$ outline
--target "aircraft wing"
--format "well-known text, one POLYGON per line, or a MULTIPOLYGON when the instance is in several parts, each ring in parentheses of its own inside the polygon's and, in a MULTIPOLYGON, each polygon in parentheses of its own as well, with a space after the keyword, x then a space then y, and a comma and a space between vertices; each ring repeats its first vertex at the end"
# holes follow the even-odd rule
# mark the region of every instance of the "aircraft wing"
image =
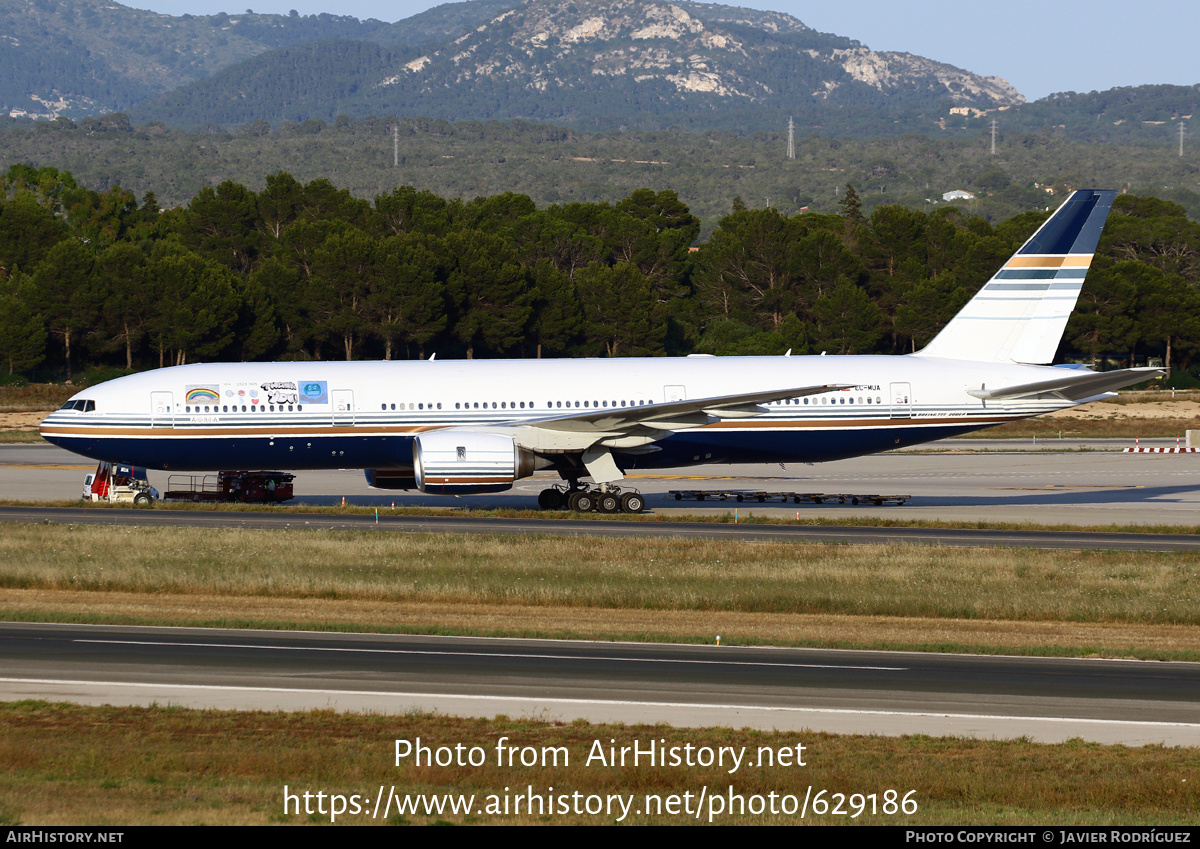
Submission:
POLYGON ((1114 391, 1152 378, 1165 376, 1169 371, 1163 368, 1143 367, 1104 372, 1077 371, 1069 370, 1064 376, 1030 383, 990 389, 985 386, 978 390, 968 390, 968 395, 985 400, 1000 400, 1026 398, 1042 394, 1055 394, 1067 400, 1077 400, 1114 391))
POLYGON ((521 421, 522 425, 562 431, 585 432, 599 432, 618 431, 640 426, 664 430, 676 429, 706 423, 709 415, 732 418, 757 416, 768 411, 758 405, 850 388, 851 384, 828 384, 816 386, 797 387, 651 404, 612 409, 574 410, 568 414, 521 421))
POLYGON ((556 453, 620 450, 635 452, 659 450, 649 446, 676 431, 704 425, 714 416, 729 418, 758 416, 768 411, 760 405, 787 399, 819 394, 850 388, 853 384, 826 384, 800 387, 791 387, 636 406, 601 409, 573 409, 570 413, 492 425, 486 430, 511 433, 518 444, 531 450, 556 453))

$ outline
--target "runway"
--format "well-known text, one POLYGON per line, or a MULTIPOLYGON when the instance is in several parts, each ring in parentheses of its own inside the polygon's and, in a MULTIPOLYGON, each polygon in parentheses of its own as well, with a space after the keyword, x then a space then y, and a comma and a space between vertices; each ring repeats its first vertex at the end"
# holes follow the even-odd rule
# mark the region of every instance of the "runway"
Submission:
POLYGON ((770 648, 685 646, 560 641, 59 625, 5 624, 0 625, 0 699, 57 698, 92 704, 149 704, 246 709, 333 709, 401 714, 412 709, 481 716, 501 714, 549 720, 744 727, 845 733, 957 735, 987 738, 1027 737, 1048 743, 1077 737, 1102 743, 1200 745, 1200 664, 1000 657, 770 648))
MULTIPOLYGON (((650 512, 665 518, 679 513, 761 515, 792 519, 853 517, 968 522, 1027 522, 1089 526, 1128 524, 1191 526, 1200 525, 1200 454, 1124 454, 1130 440, 1077 441, 949 440, 915 449, 812 466, 701 466, 670 474, 631 474, 625 484, 644 492, 650 512), (676 501, 667 494, 674 489, 747 490, 903 494, 911 496, 903 506, 837 505, 676 501)), ((510 493, 459 498, 369 489, 360 470, 296 472, 297 503, 329 505, 342 503, 385 508, 405 506, 536 509, 536 493, 557 481, 557 476, 541 475, 519 481, 510 493)), ((96 467, 92 462, 49 445, 0 445, 0 486, 7 497, 41 502, 78 499, 84 475, 96 467)), ((151 483, 165 491, 168 474, 151 471, 151 483)), ((1172 447, 1175 440, 1142 440, 1142 446, 1172 447)))

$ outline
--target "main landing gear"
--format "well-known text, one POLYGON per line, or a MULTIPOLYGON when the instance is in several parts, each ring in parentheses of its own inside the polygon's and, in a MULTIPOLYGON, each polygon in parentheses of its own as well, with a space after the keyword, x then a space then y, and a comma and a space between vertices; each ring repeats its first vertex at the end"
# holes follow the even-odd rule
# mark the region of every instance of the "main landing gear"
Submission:
POLYGON ((627 513, 640 513, 645 511, 645 500, 641 493, 634 491, 621 491, 619 487, 609 485, 600 487, 553 487, 543 490, 538 497, 539 506, 545 510, 559 510, 564 508, 583 513, 594 512, 613 514, 620 512, 627 513))

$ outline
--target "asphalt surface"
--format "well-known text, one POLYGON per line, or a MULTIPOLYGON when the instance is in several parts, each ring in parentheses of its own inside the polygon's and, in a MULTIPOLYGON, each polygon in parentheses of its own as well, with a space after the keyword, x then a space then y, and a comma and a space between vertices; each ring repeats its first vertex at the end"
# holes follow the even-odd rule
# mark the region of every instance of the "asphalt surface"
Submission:
MULTIPOLYGON (((950 440, 916 449, 817 465, 702 466, 664 474, 637 473, 624 482, 644 493, 650 511, 661 518, 679 514, 766 516, 789 519, 854 517, 966 522, 1027 522, 1089 526, 1124 524, 1195 526, 1200 523, 1200 454, 1122 454, 1131 441, 1019 440, 950 440), (908 495, 904 505, 768 502, 724 500, 675 501, 671 490, 744 492, 908 495)), ((540 475, 519 481, 510 493, 459 498, 369 489, 360 470, 296 472, 296 502, 319 505, 350 504, 388 509, 402 506, 535 509, 538 491, 557 482, 556 476, 540 475)), ((53 446, 0 445, 0 494, 40 502, 78 499, 84 475, 96 465, 53 446)), ((166 491, 169 475, 151 471, 150 482, 166 491)), ((1174 440, 1141 440, 1144 447, 1173 447, 1174 440)))
POLYGON ((1079 737, 1104 743, 1200 745, 1200 664, 1000 657, 770 648, 687 646, 560 641, 59 625, 3 624, 0 628, 0 698, 57 697, 88 703, 148 704, 265 709, 328 708, 398 713, 416 709, 489 716, 499 714, 558 720, 649 722, 885 734, 950 734, 991 738, 1025 736, 1049 742, 1079 737))

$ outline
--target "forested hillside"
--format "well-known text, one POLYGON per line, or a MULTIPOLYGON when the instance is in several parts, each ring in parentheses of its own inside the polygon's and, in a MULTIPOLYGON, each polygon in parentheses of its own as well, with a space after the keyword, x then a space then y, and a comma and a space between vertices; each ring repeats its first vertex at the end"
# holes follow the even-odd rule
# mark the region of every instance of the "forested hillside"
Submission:
MULTIPOLYGON (((124 189, 85 190, 67 172, 18 166, 5 174, 0 205, 0 360, 9 374, 61 379, 95 367, 134 369, 205 360, 454 357, 617 356, 700 353, 741 354, 906 352, 922 347, 1046 216, 1032 211, 994 226, 953 207, 927 213, 884 204, 866 215, 853 188, 844 190, 837 214, 784 214, 775 209, 748 209, 737 199, 707 242, 692 250, 701 224, 672 191, 635 190, 615 203, 566 203, 539 210, 528 196, 508 193, 463 202, 401 185, 366 201, 322 178, 304 184, 280 171, 258 192, 231 181, 203 190, 186 206, 164 212, 151 192, 139 200, 124 189)), ((1200 228, 1176 205, 1155 198, 1119 197, 1059 356, 1134 359, 1156 356, 1186 370, 1200 351, 1200 228)))
POLYGON ((221 68, 275 48, 322 39, 339 38, 362 39, 391 26, 386 23, 325 14, 309 16, 258 15, 170 16, 96 0, 74 0, 62 3, 45 0, 0 0, 0 111, 53 118, 58 115, 81 116, 129 108, 151 96, 204 77, 221 68))
POLYGON ((796 158, 788 161, 785 124, 768 133, 649 131, 594 133, 517 121, 510 123, 385 118, 287 123, 274 129, 265 121, 252 122, 232 132, 185 133, 155 123, 136 127, 123 114, 73 122, 62 120, 0 131, 5 166, 19 162, 70 171, 80 183, 98 191, 118 184, 140 196, 152 190, 165 207, 187 203, 204 187, 231 180, 261 191, 264 176, 284 169, 303 182, 324 178, 366 200, 404 184, 462 200, 511 191, 529 195, 539 207, 565 202, 616 202, 642 186, 674 191, 710 233, 738 195, 751 209, 769 205, 790 216, 802 210, 832 212, 847 183, 857 185, 867 212, 879 204, 898 204, 929 212, 941 206, 943 192, 964 188, 978 195, 966 208, 992 221, 1053 205, 1072 187, 1110 188, 1173 200, 1200 218, 1200 175, 1196 145, 1189 141, 1185 158, 1177 155, 1177 140, 1154 146, 1076 143, 1054 130, 1034 133, 1000 132, 994 157, 986 133, 947 130, 938 139, 915 135, 860 141, 797 133, 796 158))
POLYGON ((1147 85, 1081 93, 1073 92, 1056 93, 1036 101, 979 115, 957 116, 947 124, 949 129, 963 128, 983 133, 994 119, 1005 132, 1055 131, 1073 140, 1097 143, 1145 143, 1165 146, 1178 141, 1180 124, 1200 113, 1200 84, 1189 86, 1167 85, 1147 85))

